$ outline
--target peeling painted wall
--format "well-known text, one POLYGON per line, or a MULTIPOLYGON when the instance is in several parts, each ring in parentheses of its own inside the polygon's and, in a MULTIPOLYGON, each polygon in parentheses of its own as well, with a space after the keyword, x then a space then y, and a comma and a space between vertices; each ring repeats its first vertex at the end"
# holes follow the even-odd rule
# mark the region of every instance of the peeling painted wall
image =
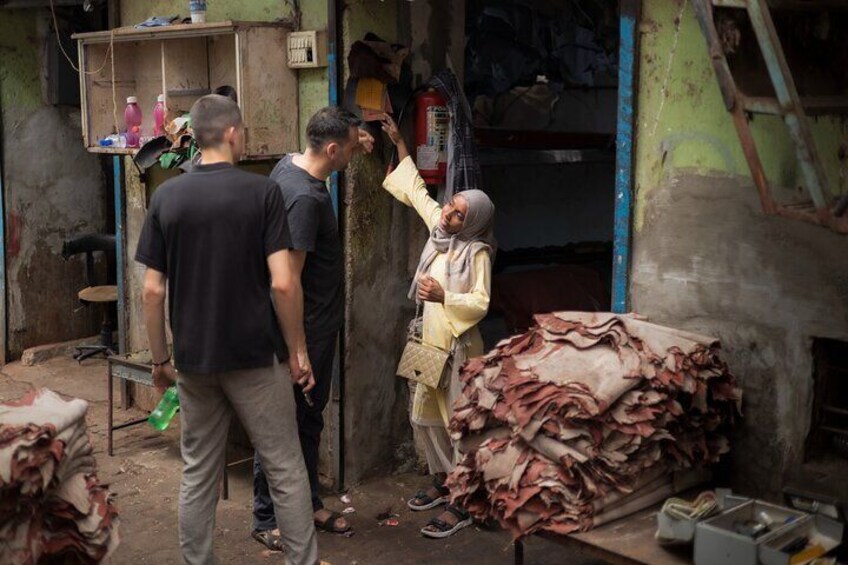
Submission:
MULTIPOLYGON (((638 102, 636 191, 642 196, 657 186, 669 173, 681 168, 691 168, 701 171, 718 171, 743 176, 750 175, 731 118, 725 110, 706 46, 689 0, 645 0, 640 28, 641 47, 638 102)), ((802 184, 792 144, 787 130, 780 117, 756 115, 752 130, 769 181, 780 186, 796 187, 802 184)), ((845 119, 837 117, 811 118, 811 126, 830 186, 840 187, 838 150, 848 135, 845 119)), ((643 220, 643 209, 637 206, 635 219, 637 229, 643 220)))
MULTIPOLYGON (((345 174, 346 331, 345 336, 345 460, 347 481, 354 482, 401 464, 409 465, 412 433, 408 418, 408 384, 394 375, 404 342, 407 324, 414 314, 414 305, 406 297, 414 269, 426 238, 426 229, 415 213, 395 201, 381 188, 389 158, 389 147, 386 152, 358 159, 345 174)), ((416 84, 428 80, 431 73, 444 68, 446 55, 450 57, 455 70, 461 77, 464 52, 464 3, 439 0, 403 1, 353 0, 346 3, 342 31, 345 50, 370 31, 387 41, 411 45, 410 63, 416 84)))
POLYGON ((464 77, 465 51, 465 4, 464 0, 423 0, 415 2, 401 2, 402 27, 408 27, 409 39, 404 42, 410 46, 409 62, 416 85, 424 83, 434 73, 444 68, 449 64, 458 77, 464 77))
MULTIPOLYGON (((405 324, 409 317, 405 298, 407 285, 406 268, 409 253, 406 236, 411 216, 380 187, 385 174, 386 156, 374 154, 357 159, 346 171, 344 193, 344 216, 346 272, 346 313, 344 370, 345 374, 345 462, 346 481, 354 483, 364 477, 392 468, 394 447, 412 435, 406 419, 407 388, 393 373, 402 347, 405 324)), ((398 3, 355 0, 347 4, 342 25, 344 50, 370 30, 389 42, 397 39, 398 3)))
MULTIPOLYGON (((774 495, 781 489, 785 476, 801 465, 804 440, 809 427, 812 396, 811 337, 848 338, 848 239, 817 226, 763 215, 730 115, 725 111, 703 38, 688 0, 646 0, 643 5, 639 83, 632 276, 631 287, 632 309, 660 322, 721 337, 726 356, 745 391, 745 423, 734 439, 733 475, 737 488, 752 495, 774 495)), ((788 132, 779 118, 756 116, 752 128, 769 181, 780 190, 783 201, 797 193, 800 177, 788 132)), ((813 133, 832 186, 839 186, 838 148, 848 134, 843 119, 830 117, 812 120, 813 133)))
MULTIPOLYGON (((96 305, 81 310, 76 293, 86 286, 84 259, 79 255, 66 262, 61 257, 62 243, 67 237, 105 231, 104 179, 98 158, 84 151, 81 141, 80 113, 78 108, 45 106, 42 101, 41 69, 44 51, 47 13, 39 10, 4 10, 0 22, 0 105, 2 109, 4 158, 3 171, 6 241, 8 352, 15 359, 28 347, 89 336, 99 332, 100 312, 96 305)), ((105 267, 99 273, 105 277, 105 267)))

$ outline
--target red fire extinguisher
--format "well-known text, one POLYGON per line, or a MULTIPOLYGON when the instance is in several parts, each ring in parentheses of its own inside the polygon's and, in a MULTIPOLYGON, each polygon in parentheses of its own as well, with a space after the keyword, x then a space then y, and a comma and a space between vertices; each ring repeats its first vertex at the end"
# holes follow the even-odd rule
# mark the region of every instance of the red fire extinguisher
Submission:
POLYGON ((449 114, 445 99, 436 89, 430 89, 416 96, 416 111, 414 127, 416 152, 416 164, 421 176, 427 184, 441 184, 445 182, 447 170, 447 147, 449 127, 449 114))

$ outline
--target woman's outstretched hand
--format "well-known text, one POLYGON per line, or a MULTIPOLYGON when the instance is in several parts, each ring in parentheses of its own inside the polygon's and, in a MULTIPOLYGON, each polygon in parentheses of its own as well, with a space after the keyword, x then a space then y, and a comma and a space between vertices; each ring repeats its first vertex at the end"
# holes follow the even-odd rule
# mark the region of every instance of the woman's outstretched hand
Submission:
POLYGON ((398 126, 391 116, 384 112, 381 119, 383 131, 387 134, 397 149, 399 161, 402 161, 409 156, 409 153, 402 135, 399 130, 398 126))
POLYGON ((429 302, 444 303, 445 297, 445 292, 441 285, 432 277, 425 275, 419 278, 417 295, 419 300, 429 302))
POLYGON ((396 123, 388 113, 384 113, 381 120, 383 130, 389 137, 394 145, 397 145, 403 142, 403 138, 396 123))

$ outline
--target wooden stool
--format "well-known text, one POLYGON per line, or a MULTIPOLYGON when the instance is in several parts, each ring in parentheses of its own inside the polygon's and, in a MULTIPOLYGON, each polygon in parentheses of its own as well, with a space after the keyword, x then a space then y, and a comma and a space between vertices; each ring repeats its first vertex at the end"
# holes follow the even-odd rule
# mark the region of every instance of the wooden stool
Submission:
POLYGON ((87 306, 91 304, 100 304, 102 311, 102 321, 99 345, 88 345, 78 346, 73 356, 79 362, 101 353, 108 357, 116 354, 113 348, 113 326, 110 314, 111 305, 117 302, 118 296, 117 285, 105 285, 103 286, 90 286, 79 291, 78 296, 80 302, 87 306))

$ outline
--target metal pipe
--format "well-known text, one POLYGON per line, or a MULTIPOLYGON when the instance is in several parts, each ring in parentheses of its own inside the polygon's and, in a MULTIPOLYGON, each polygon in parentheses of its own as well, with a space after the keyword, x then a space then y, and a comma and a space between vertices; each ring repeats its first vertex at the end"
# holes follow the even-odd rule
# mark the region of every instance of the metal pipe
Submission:
POLYGON ((6 289, 6 264, 5 241, 5 191, 3 182, 4 170, 4 136, 3 113, 0 108, 0 289, 2 304, 2 315, 0 315, 0 341, 0 365, 5 365, 8 359, 7 355, 8 335, 8 299, 6 289))
POLYGON ((115 155, 113 159, 113 174, 115 238, 116 282, 118 291, 117 310, 118 334, 118 347, 120 355, 126 353, 126 319, 124 275, 125 264, 124 249, 123 194, 123 185, 122 181, 123 171, 121 156, 115 155))
MULTIPOLYGON (((341 46, 342 42, 341 17, 341 7, 336 0, 328 0, 327 6, 328 22, 328 91, 329 104, 334 106, 338 105, 343 95, 343 69, 342 58, 338 55, 343 52, 341 46)), ((337 489, 342 492, 345 488, 345 349, 346 319, 341 326, 337 358, 338 377, 338 466, 336 480, 337 489)), ((335 171, 330 178, 330 192, 339 223, 339 232, 344 248, 345 226, 342 204, 343 200, 340 196, 340 188, 343 182, 343 174, 335 171)), ((347 292, 343 290, 343 296, 347 296, 347 292)))
POLYGON ((624 313, 628 311, 629 275, 631 256, 631 228, 634 149, 634 93, 635 89, 638 49, 638 24, 640 8, 640 0, 623 0, 621 5, 618 95, 617 141, 614 214, 614 239, 612 293, 612 311, 618 313, 624 313))

